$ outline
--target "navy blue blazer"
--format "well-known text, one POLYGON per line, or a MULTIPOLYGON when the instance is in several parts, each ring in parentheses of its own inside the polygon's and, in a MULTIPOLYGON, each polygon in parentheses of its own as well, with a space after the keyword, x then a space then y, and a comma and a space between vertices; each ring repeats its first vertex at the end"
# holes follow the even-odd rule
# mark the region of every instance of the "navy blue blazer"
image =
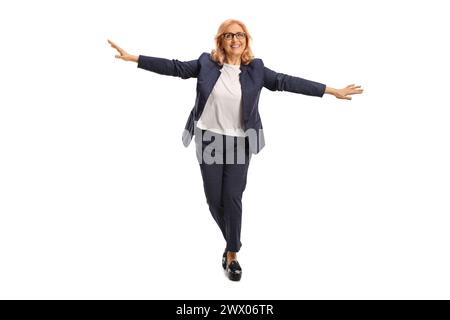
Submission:
MULTIPOLYGON (((265 146, 263 128, 258 108, 260 94, 263 87, 273 91, 285 91, 312 96, 322 97, 325 91, 325 84, 273 71, 266 67, 261 59, 255 58, 247 65, 241 64, 239 77, 242 93, 243 118, 244 130, 249 138, 249 146, 252 153, 256 154, 265 146)), ((191 111, 183 132, 182 140, 185 146, 189 145, 197 129, 196 124, 202 113, 208 98, 213 89, 216 82, 221 74, 220 70, 222 66, 212 60, 209 53, 203 52, 198 59, 189 61, 180 61, 176 59, 169 59, 139 55, 137 67, 160 74, 174 76, 184 79, 197 78, 196 97, 195 104, 191 111)))

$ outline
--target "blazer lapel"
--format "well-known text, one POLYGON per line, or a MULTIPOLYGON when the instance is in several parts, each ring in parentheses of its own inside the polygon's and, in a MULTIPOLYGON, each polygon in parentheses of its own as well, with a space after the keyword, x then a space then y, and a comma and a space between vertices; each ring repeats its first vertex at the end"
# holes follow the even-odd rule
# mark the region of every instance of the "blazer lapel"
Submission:
POLYGON ((245 121, 248 120, 249 113, 248 98, 247 93, 248 95, 248 66, 246 65, 242 65, 241 63, 241 73, 239 74, 239 78, 241 86, 242 96, 242 100, 243 116, 245 121))
POLYGON ((207 99, 209 97, 217 81, 220 76, 221 72, 219 67, 215 67, 213 68, 212 68, 210 73, 208 73, 208 78, 206 82, 207 85, 206 89, 205 96, 207 99))

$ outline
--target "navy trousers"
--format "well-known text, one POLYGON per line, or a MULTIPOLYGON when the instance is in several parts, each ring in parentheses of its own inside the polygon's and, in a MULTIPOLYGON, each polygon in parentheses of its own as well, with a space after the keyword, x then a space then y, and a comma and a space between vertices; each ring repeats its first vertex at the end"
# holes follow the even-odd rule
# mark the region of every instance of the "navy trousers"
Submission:
POLYGON ((242 205, 242 196, 246 186, 249 163, 252 155, 249 149, 249 142, 247 137, 234 137, 211 132, 207 130, 201 130, 201 135, 196 134, 196 150, 202 176, 205 195, 212 216, 219 227, 225 239, 227 251, 238 252, 242 246, 241 239, 242 205))

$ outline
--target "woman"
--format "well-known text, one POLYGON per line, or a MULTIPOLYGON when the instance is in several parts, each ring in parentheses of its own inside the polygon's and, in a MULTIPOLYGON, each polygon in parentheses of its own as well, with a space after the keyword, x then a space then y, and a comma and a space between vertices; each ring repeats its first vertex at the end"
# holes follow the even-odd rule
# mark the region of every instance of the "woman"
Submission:
POLYGON ((235 281, 241 280, 242 269, 237 259, 237 253, 242 245, 240 240, 242 211, 242 197, 246 184, 248 168, 252 153, 257 153, 265 146, 261 120, 258 109, 259 94, 263 87, 273 91, 286 91, 321 97, 325 94, 331 94, 340 99, 351 99, 350 95, 363 93, 360 86, 350 85, 342 89, 335 89, 320 83, 272 71, 265 67, 261 59, 254 58, 250 44, 252 39, 245 25, 240 20, 228 19, 221 24, 215 37, 216 47, 211 53, 203 53, 198 59, 184 62, 155 57, 130 55, 108 39, 108 43, 120 53, 114 57, 123 60, 137 62, 139 68, 165 75, 177 76, 184 79, 197 77, 197 94, 195 105, 190 114, 183 135, 183 142, 187 146, 195 134, 197 156, 200 166, 206 198, 211 214, 218 225, 226 241, 226 247, 222 257, 222 265, 229 279, 235 281))

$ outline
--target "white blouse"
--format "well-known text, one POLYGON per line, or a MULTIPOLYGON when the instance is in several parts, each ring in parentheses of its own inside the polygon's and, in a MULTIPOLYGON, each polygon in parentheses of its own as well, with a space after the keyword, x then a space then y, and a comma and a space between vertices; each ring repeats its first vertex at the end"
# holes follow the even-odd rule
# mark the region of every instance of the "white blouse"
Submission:
POLYGON ((242 99, 241 84, 240 86, 239 75, 241 72, 239 65, 233 65, 224 63, 222 68, 220 69, 221 73, 205 105, 204 109, 200 118, 197 122, 197 127, 204 130, 208 130, 216 133, 233 136, 245 137, 243 122, 242 99))

